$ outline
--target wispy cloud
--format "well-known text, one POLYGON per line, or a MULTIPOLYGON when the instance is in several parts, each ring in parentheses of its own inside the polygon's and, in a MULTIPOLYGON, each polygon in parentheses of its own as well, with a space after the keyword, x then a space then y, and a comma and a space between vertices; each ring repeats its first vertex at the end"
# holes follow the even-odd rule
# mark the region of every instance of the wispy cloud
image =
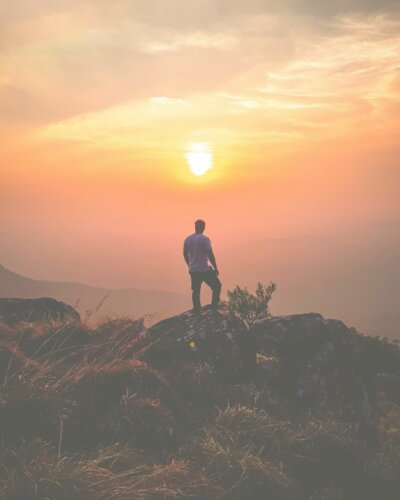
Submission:
POLYGON ((238 39, 234 37, 221 34, 213 34, 198 32, 187 34, 186 35, 176 34, 165 36, 159 40, 155 40, 145 43, 140 47, 143 51, 151 54, 155 54, 165 52, 175 52, 184 48, 209 48, 223 50, 232 50, 238 43, 238 39))
MULTIPOLYGON (((184 36, 172 50, 188 52, 195 46, 208 49, 204 58, 196 51, 196 59, 189 71, 204 72, 203 78, 215 82, 211 87, 196 87, 190 92, 190 84, 183 93, 178 91, 179 83, 169 87, 168 78, 159 85, 150 84, 147 92, 164 89, 169 92, 161 95, 141 95, 122 103, 56 123, 43 130, 42 137, 96 142, 104 147, 153 147, 155 154, 169 141, 175 145, 182 144, 193 134, 209 130, 224 144, 234 142, 245 150, 253 148, 255 143, 274 144, 285 143, 288 150, 292 147, 300 147, 308 141, 329 140, 337 138, 384 133, 385 128, 398 128, 399 101, 398 86, 399 79, 400 21, 383 15, 363 17, 357 16, 333 19, 326 35, 301 23, 296 28, 298 35, 296 45, 289 58, 287 53, 281 53, 281 59, 269 61, 269 53, 257 52, 250 61, 240 47, 228 44, 222 48, 227 54, 234 53, 237 58, 229 69, 225 67, 217 80, 209 69, 214 52, 222 50, 218 45, 197 43, 188 48, 196 37, 184 36)), ((250 31, 243 43, 245 47, 264 36, 263 24, 258 16, 245 21, 246 31, 250 31)), ((179 63, 175 68, 174 80, 187 79, 187 58, 178 56, 179 63)), ((277 43, 282 34, 275 19, 273 43, 277 43)), ((239 39, 240 32, 231 29, 226 41, 239 39)), ((163 64, 163 54, 157 54, 151 64, 163 64)), ((259 44, 265 49, 268 45, 265 41, 259 44)), ((268 30, 267 40, 271 43, 271 34, 268 30)), ((148 69, 143 61, 142 71, 148 69)))
POLYGON ((89 2, 81 8, 78 2, 60 4, 60 11, 50 11, 47 2, 40 2, 25 15, 15 18, 14 31, 8 27, 10 44, 0 52, 1 75, 0 82, 0 123, 16 122, 27 127, 37 126, 39 137, 93 143, 102 147, 153 147, 155 151, 168 140, 176 144, 184 142, 188 136, 211 132, 221 140, 235 143, 244 149, 253 147, 256 142, 296 144, 361 133, 384 134, 385 128, 398 129, 399 87, 400 18, 386 13, 374 13, 379 5, 375 2, 367 4, 353 3, 355 14, 343 3, 340 9, 327 9, 323 20, 318 2, 310 2, 301 10, 290 1, 270 3, 268 11, 264 2, 233 2, 230 9, 215 9, 216 2, 207 1, 201 5, 188 1, 181 13, 186 23, 176 17, 176 5, 159 2, 143 6, 143 2, 120 2, 112 9, 89 2))

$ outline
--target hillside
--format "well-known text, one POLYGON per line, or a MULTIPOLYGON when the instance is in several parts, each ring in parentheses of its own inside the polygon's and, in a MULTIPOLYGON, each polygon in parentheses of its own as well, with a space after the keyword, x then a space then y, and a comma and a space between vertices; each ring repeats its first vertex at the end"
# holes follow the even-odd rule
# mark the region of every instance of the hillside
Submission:
POLYGON ((84 319, 90 310, 92 319, 105 315, 126 315, 138 317, 155 314, 159 318, 174 314, 188 306, 187 298, 175 293, 154 290, 132 289, 108 289, 72 282, 41 281, 22 276, 5 268, 0 263, 0 298, 30 298, 49 297, 57 299, 77 308, 84 319), (97 314, 96 309, 101 302, 101 306, 97 314))
POLYGON ((398 343, 363 336, 341 322, 313 313, 265 318, 248 330, 242 322, 222 307, 217 312, 206 306, 199 316, 189 311, 162 321, 146 329, 143 322, 120 318, 90 326, 79 321, 26 323, 12 326, 0 324, 0 440, 0 498, 7 500, 132 500, 188 499, 278 500, 397 500, 400 486, 400 353, 398 343))

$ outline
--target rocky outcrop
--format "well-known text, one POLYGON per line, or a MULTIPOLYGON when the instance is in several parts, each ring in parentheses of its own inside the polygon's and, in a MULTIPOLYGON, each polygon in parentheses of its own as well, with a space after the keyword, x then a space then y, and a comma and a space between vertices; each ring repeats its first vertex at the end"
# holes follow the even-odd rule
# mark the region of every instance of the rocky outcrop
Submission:
POLYGON ((9 325, 16 324, 20 322, 29 322, 31 323, 48 320, 58 320, 63 321, 67 320, 80 321, 80 315, 74 308, 64 303, 51 298, 26 299, 14 298, 0 298, 0 321, 9 325))
POLYGON ((254 326, 250 333, 254 338, 259 356, 259 365, 261 376, 265 378, 278 394, 301 413, 330 411, 347 420, 367 425, 372 424, 376 418, 373 409, 373 396, 367 390, 363 380, 360 365, 359 346, 356 332, 348 327, 341 321, 325 318, 319 314, 311 313, 273 317, 261 321, 254 326))
POLYGON ((198 316, 190 311, 160 322, 148 330, 146 342, 148 347, 143 356, 152 366, 160 368, 187 360, 208 362, 217 373, 225 375, 234 382, 254 382, 265 395, 265 387, 282 409, 287 408, 287 417, 306 418, 310 413, 323 415, 330 414, 345 421, 354 423, 361 429, 374 425, 376 419, 373 386, 364 379, 360 356, 359 334, 339 320, 327 319, 315 313, 271 317, 260 321, 248 331, 242 322, 223 308, 217 311, 207 307, 198 316))
POLYGON ((149 329, 147 333, 150 341, 150 348, 145 352, 144 357, 152 366, 161 367, 176 361, 197 360, 206 362, 213 366, 217 373, 225 375, 234 379, 246 377, 256 365, 255 348, 243 323, 223 309, 216 311, 206 306, 199 315, 189 311, 177 316, 161 321, 149 329))

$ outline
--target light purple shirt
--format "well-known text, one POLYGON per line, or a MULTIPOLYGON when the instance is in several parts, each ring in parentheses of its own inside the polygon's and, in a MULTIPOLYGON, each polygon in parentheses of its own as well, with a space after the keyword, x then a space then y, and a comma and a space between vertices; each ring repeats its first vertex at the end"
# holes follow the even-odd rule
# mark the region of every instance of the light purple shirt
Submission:
POLYGON ((188 253, 189 257, 189 272, 207 272, 211 269, 208 263, 208 255, 211 248, 211 242, 209 238, 204 235, 200 233, 194 233, 186 238, 184 242, 184 250, 188 253))

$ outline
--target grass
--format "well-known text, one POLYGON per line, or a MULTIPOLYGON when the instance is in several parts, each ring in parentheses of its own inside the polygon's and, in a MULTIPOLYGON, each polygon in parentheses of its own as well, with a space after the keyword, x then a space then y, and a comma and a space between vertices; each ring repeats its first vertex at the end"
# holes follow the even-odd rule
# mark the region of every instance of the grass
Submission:
MULTIPOLYGON (((0 324, 0 498, 9 500, 50 499, 201 499, 350 500, 396 499, 400 488, 400 408, 397 402, 382 392, 375 397, 376 425, 363 434, 355 423, 340 419, 340 413, 309 414, 299 419, 292 418, 291 401, 279 395, 279 380, 271 387, 266 378, 231 382, 220 377, 210 365, 199 361, 175 360, 161 370, 144 363, 141 356, 153 341, 146 336, 143 321, 126 318, 108 318, 98 325, 70 322, 43 322, 39 324, 21 324, 15 327, 0 324)), ((361 338, 360 342, 361 366, 369 390, 373 391, 374 377, 382 367, 382 358, 397 373, 398 348, 385 341, 361 338)), ((280 357, 280 370, 286 370, 280 357)))
POLYGON ((210 476, 219 484, 223 484, 229 498, 251 498, 252 495, 260 499, 262 494, 272 498, 292 498, 294 491, 294 486, 292 481, 286 473, 282 464, 266 456, 264 452, 264 442, 258 438, 263 433, 270 423, 267 415, 257 410, 238 406, 218 412, 214 421, 203 427, 193 441, 190 454, 194 461, 199 461, 210 476))
POLYGON ((203 474, 191 470, 185 460, 174 460, 162 465, 139 465, 128 459, 133 455, 129 450, 117 449, 99 449, 99 456, 87 459, 71 456, 58 457, 54 449, 50 444, 40 440, 34 440, 29 443, 23 442, 11 449, 3 449, 1 455, 2 467, 0 471, 0 498, 14 500, 41 499, 108 500, 119 499, 123 500, 156 498, 205 498, 218 490, 203 474), (121 466, 121 460, 125 460, 126 468, 121 466), (115 472, 117 462, 120 470, 115 472))

